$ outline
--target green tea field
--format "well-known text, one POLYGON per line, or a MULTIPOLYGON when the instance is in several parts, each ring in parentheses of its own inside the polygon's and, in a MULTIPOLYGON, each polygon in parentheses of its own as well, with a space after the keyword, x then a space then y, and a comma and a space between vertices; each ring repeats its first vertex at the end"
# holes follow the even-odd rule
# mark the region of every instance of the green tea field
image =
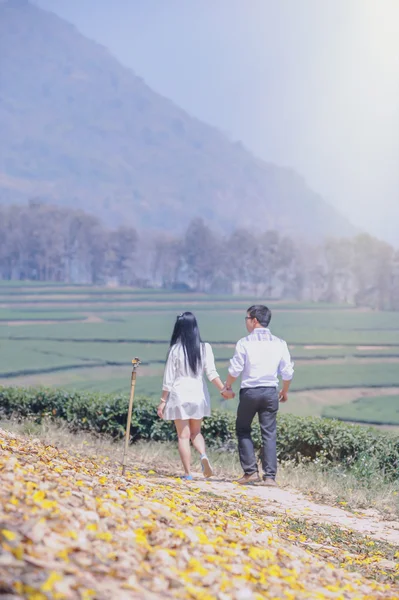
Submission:
MULTIPOLYGON (((137 384, 137 394, 159 398, 164 362, 170 336, 176 315, 184 310, 192 310, 197 315, 203 339, 212 342, 220 375, 224 379, 236 340, 246 334, 244 318, 246 308, 255 301, 249 297, 213 296, 191 293, 168 293, 164 291, 103 288, 19 282, 0 282, 0 385, 38 385, 109 392, 129 391, 131 359, 136 355, 142 359, 137 384)), ((399 425, 398 399, 399 387, 399 313, 370 311, 335 305, 270 302, 273 315, 271 326, 272 332, 288 341, 295 364, 295 376, 289 403, 281 409, 301 415, 321 415, 356 421, 399 425)), ((211 391, 214 406, 220 406, 218 395, 212 386, 211 391)), ((224 405, 232 410, 237 405, 234 401, 224 405)))

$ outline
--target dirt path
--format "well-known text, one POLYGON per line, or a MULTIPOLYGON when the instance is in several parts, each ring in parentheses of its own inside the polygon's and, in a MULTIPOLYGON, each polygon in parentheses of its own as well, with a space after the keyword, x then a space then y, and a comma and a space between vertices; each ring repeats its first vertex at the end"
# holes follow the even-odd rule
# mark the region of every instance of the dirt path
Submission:
POLYGON ((225 497, 230 496, 263 499, 265 512, 297 518, 311 522, 326 523, 345 529, 353 530, 364 536, 369 536, 377 540, 388 542, 395 545, 399 545, 399 521, 386 521, 377 511, 369 510, 354 514, 338 507, 315 503, 299 492, 292 490, 266 487, 262 485, 250 486, 239 486, 233 483, 221 480, 214 480, 204 481, 202 475, 198 474, 195 479, 195 486, 206 492, 225 497))

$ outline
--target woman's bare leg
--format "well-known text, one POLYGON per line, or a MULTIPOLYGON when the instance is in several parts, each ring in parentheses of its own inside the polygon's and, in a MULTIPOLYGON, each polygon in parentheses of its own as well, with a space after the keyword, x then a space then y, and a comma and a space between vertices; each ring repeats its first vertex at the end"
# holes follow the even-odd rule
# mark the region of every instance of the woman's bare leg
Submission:
POLYGON ((207 478, 211 477, 213 474, 213 470, 211 466, 208 458, 206 455, 205 442, 203 437, 201 433, 201 428, 202 420, 198 419, 190 419, 189 423, 190 429, 190 434, 191 440, 194 446, 199 453, 201 458, 201 463, 204 476, 207 478))
POLYGON ((190 438, 192 443, 194 447, 199 453, 202 456, 206 454, 205 446, 205 442, 201 432, 202 419, 189 419, 190 438))
POLYGON ((190 439, 190 421, 188 420, 177 419, 174 421, 178 437, 178 448, 180 456, 183 466, 185 474, 188 475, 190 474, 190 462, 191 458, 190 439))

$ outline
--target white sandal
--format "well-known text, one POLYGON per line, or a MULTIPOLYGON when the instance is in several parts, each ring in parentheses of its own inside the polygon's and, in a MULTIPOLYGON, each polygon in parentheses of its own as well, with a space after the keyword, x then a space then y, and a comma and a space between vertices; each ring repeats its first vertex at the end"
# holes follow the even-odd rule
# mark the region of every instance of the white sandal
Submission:
POLYGON ((211 477, 213 474, 213 470, 210 464, 210 462, 207 456, 204 454, 201 458, 201 464, 204 477, 207 478, 211 477))

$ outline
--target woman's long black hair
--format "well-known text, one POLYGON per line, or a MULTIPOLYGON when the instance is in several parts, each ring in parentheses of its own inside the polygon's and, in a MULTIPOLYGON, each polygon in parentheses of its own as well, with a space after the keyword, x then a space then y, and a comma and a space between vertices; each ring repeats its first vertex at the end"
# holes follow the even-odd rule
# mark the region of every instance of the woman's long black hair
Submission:
POLYGON ((193 313, 189 312, 185 312, 177 317, 170 343, 170 348, 179 342, 183 346, 186 368, 188 364, 190 370, 193 375, 197 375, 202 365, 202 347, 203 343, 201 339, 197 321, 193 313))

